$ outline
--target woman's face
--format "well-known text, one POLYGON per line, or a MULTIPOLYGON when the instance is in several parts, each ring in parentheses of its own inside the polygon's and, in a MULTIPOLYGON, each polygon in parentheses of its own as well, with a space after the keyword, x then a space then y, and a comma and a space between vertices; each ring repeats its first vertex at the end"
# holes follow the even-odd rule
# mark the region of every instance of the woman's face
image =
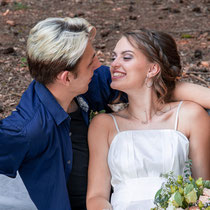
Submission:
POLYGON ((111 69, 110 67, 112 78, 111 88, 119 90, 126 92, 131 89, 137 89, 142 88, 145 84, 145 79, 147 75, 147 73, 152 65, 152 64, 140 50, 136 48, 132 45, 130 43, 125 37, 122 37, 117 43, 112 56, 113 61, 111 64, 111 69))

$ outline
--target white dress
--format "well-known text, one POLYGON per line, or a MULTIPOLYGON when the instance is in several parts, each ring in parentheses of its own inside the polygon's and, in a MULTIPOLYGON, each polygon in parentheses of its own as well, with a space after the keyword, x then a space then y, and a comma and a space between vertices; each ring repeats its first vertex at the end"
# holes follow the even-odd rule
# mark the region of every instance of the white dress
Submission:
POLYGON ((111 174, 111 183, 114 192, 111 197, 111 203, 113 207, 113 210, 149 210, 154 207, 155 207, 153 202, 156 192, 160 189, 161 185, 164 180, 160 177, 160 173, 166 173, 170 171, 174 171, 175 175, 183 175, 185 163, 188 159, 189 149, 189 140, 181 132, 177 131, 178 114, 181 104, 180 103, 177 109, 175 124, 175 129, 147 130, 137 130, 119 131, 119 129, 115 118, 112 114, 116 128, 118 132, 111 143, 108 155, 108 163, 111 174))
POLYGON ((17 174, 16 178, 10 178, 4 175, 0 175, 0 210, 37 210, 37 209, 34 204, 30 198, 25 186, 19 174, 17 174))

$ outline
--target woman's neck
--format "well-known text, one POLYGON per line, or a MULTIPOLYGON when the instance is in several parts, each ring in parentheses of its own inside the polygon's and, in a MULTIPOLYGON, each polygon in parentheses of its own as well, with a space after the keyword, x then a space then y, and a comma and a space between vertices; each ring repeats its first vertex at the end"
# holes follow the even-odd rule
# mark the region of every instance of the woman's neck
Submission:
POLYGON ((155 114, 163 108, 164 104, 160 104, 158 101, 158 99, 156 93, 151 89, 149 90, 145 90, 141 92, 140 91, 137 93, 128 93, 128 97, 129 105, 127 109, 128 114, 133 118, 137 120, 141 121, 142 124, 147 124, 152 121, 153 118, 155 114))

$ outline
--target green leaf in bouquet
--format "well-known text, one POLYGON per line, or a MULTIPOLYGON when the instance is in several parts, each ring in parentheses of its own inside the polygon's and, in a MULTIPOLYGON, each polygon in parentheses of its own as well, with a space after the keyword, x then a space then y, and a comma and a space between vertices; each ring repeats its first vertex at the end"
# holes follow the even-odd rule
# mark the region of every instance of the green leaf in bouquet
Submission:
POLYGON ((181 185, 182 185, 183 182, 183 178, 180 174, 177 179, 177 183, 181 185))
POLYGON ((199 186, 197 185, 195 180, 193 179, 191 182, 191 183, 196 191, 200 190, 199 189, 199 186))
POLYGON ((184 196, 187 203, 195 203, 196 202, 198 197, 197 198, 197 193, 195 189, 193 187, 193 190, 192 190, 187 194, 184 196))
POLYGON ((198 206, 201 210, 204 206, 202 202, 200 201, 199 200, 198 206))
POLYGON ((183 201, 181 194, 177 191, 176 193, 175 191, 174 197, 174 201, 171 203, 175 204, 174 203, 176 204, 173 206, 177 207, 181 207, 182 205, 182 199, 183 201))
POLYGON ((170 187, 172 195, 174 193, 178 190, 178 187, 175 185, 171 185, 170 187))
POLYGON ((159 200, 159 199, 161 196, 162 189, 160 189, 156 192, 155 196, 155 200, 159 200))
POLYGON ((190 158, 189 160, 185 162, 185 166, 184 175, 185 179, 188 179, 190 176, 191 175, 192 161, 190 158))
POLYGON ((185 201, 187 200, 183 200, 182 207, 184 209, 185 209, 189 206, 187 202, 185 201))
POLYGON ((182 195, 184 195, 184 189, 181 187, 179 187, 179 193, 182 195))
POLYGON ((158 204, 163 208, 167 208, 168 206, 168 202, 169 196, 168 194, 164 194, 162 191, 162 187, 160 190, 159 189, 155 195, 155 199, 154 202, 157 206, 158 204))
POLYGON ((198 187, 203 186, 203 181, 201 177, 198 179, 197 179, 195 183, 198 187))
POLYGON ((203 181, 203 184, 204 188, 210 189, 210 180, 207 180, 203 181))
POLYGON ((187 184, 184 189, 184 195, 186 195, 191 192, 194 188, 193 184, 187 184))

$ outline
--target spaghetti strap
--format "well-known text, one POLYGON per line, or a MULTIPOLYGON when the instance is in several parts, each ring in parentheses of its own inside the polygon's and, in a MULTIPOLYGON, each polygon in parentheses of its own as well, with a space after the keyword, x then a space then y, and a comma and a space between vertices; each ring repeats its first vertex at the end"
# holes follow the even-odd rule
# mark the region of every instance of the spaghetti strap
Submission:
POLYGON ((184 101, 181 101, 178 106, 176 114, 175 123, 174 129, 177 130, 178 124, 178 120, 180 108, 183 102, 184 101))
POLYGON ((112 118, 113 118, 116 129, 118 133, 120 132, 116 119, 114 116, 115 115, 109 114, 112 118))

